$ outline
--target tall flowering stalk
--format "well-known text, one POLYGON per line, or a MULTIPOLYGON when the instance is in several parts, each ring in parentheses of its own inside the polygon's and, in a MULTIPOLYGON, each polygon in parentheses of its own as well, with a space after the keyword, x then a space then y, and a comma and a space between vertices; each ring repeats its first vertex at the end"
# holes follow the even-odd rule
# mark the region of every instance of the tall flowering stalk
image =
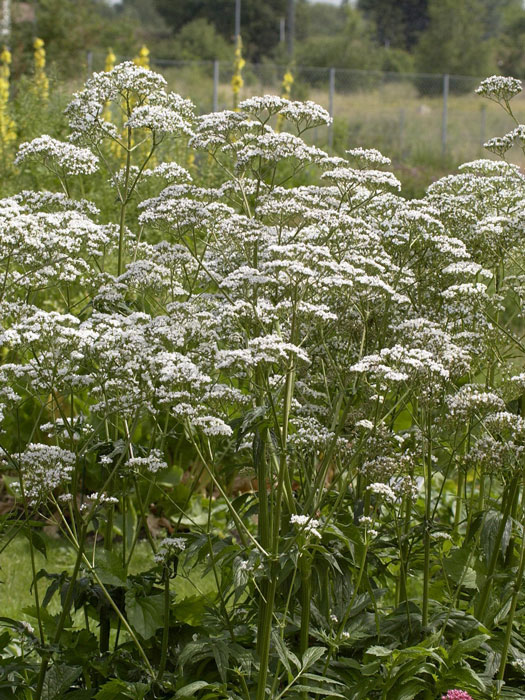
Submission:
POLYGON ((9 112, 9 82, 10 74, 11 54, 6 46, 0 54, 0 141, 3 155, 16 138, 16 126, 14 121, 9 112))
POLYGON ((116 56, 113 51, 112 48, 109 48, 105 59, 105 65, 104 69, 107 73, 108 72, 112 71, 115 66, 116 58, 116 56))
MULTIPOLYGON (((290 99, 292 87, 294 82, 294 78, 290 68, 288 68, 285 73, 281 85, 282 89, 281 94, 282 99, 290 99)), ((280 113, 277 117, 276 127, 276 131, 280 132, 284 122, 284 118, 280 113)))
MULTIPOLYGON (((105 59, 105 65, 104 70, 108 73, 114 69, 116 60, 116 56, 111 48, 109 48, 105 59)), ((110 101, 106 101, 102 114, 103 118, 107 121, 111 121, 111 105, 110 101)), ((119 157, 121 153, 121 149, 119 144, 114 140, 111 145, 111 150, 114 156, 119 157)))
POLYGON ((231 83, 233 95, 233 105, 234 111, 237 111, 238 107, 240 92, 244 84, 242 75, 242 71, 246 63, 242 55, 242 40, 239 33, 236 40, 236 45, 234 54, 233 73, 231 83))
POLYGON ((147 46, 143 45, 139 51, 138 55, 133 59, 133 63, 136 65, 146 69, 150 69, 150 52, 147 46))
POLYGON ((47 102, 49 94, 49 82, 45 71, 46 65, 46 54, 43 40, 36 37, 33 43, 34 53, 34 91, 43 102, 47 102))

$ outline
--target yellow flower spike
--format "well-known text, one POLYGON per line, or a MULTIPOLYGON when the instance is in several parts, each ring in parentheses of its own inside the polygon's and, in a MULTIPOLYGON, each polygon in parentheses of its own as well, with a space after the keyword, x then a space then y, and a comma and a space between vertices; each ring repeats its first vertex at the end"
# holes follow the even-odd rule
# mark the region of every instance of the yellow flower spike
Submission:
POLYGON ((138 56, 137 56, 132 60, 137 65, 143 67, 149 70, 150 68, 150 58, 149 60, 150 53, 149 49, 144 45, 143 45, 139 52, 138 56))
POLYGON ((43 101, 47 101, 49 93, 49 82, 45 72, 46 60, 46 54, 43 40, 36 37, 33 43, 34 53, 34 86, 35 92, 43 101))
POLYGON ((291 93, 291 89, 294 82, 294 78, 289 68, 285 74, 284 73, 282 84, 283 91, 282 96, 289 99, 291 93))
MULTIPOLYGON (((105 63, 105 72, 111 72, 115 66, 116 58, 115 54, 113 52, 112 48, 109 48, 106 56, 105 63)), ((111 121, 111 111, 109 102, 106 102, 102 114, 103 118, 107 121, 111 121)), ((120 147, 112 142, 117 148, 120 152, 120 147)))
POLYGON ((0 64, 5 65, 9 66, 12 62, 12 58, 11 53, 8 48, 4 46, 3 50, 0 54, 0 64))
POLYGON ((11 53, 5 46, 0 55, 0 146, 3 154, 10 143, 16 140, 16 132, 15 123, 9 113, 9 83, 10 75, 11 53))
POLYGON ((238 35, 235 51, 234 66, 234 70, 231 83, 233 94, 233 103, 234 111, 238 111, 239 93, 244 84, 242 76, 242 70, 246 63, 242 56, 242 40, 240 35, 238 35))
POLYGON ((116 58, 115 54, 113 52, 112 48, 109 48, 106 56, 105 63, 105 72, 109 72, 112 71, 115 66, 116 58))
MULTIPOLYGON (((291 91, 294 80, 293 75, 290 68, 288 68, 285 73, 281 84, 282 90, 281 97, 289 99, 291 95, 291 91)), ((280 133, 284 119, 280 113, 277 117, 276 127, 276 131, 280 133)))

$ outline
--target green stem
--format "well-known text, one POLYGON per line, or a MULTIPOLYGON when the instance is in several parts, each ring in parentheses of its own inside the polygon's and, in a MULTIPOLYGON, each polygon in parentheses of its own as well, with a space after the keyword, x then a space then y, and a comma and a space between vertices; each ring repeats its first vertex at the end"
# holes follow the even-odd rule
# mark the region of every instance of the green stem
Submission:
MULTIPOLYGON (((83 557, 83 546, 87 527, 83 526, 80 535, 79 546, 73 570, 64 602, 53 640, 53 646, 58 644, 69 613, 73 598, 74 586, 76 582, 83 557)), ((51 658, 51 651, 46 651, 42 657, 34 700, 41 700, 42 691, 48 665, 51 658)))
POLYGON ((281 433, 281 452, 273 517, 272 542, 269 583, 265 591, 266 599, 262 600, 263 612, 259 619, 258 637, 261 641, 259 648, 259 660, 260 664, 256 700, 265 700, 272 625, 275 596, 278 581, 279 567, 278 557, 281 517, 285 484, 285 472, 288 468, 286 453, 289 420, 295 380, 295 370, 293 357, 291 357, 288 372, 286 378, 282 428, 281 433))
POLYGON ((430 412, 427 412, 427 436, 428 446, 424 464, 425 476, 425 507, 424 530, 424 569, 422 605, 422 627, 426 628, 428 624, 429 598, 430 572, 430 549, 431 545, 430 536, 431 509, 432 487, 432 457, 431 426, 431 419, 430 412))
POLYGON ((518 480, 514 476, 508 488, 505 492, 503 499, 504 503, 503 512, 494 544, 492 553, 488 564, 486 577, 480 595, 477 607, 476 614, 477 619, 481 622, 486 622, 484 620, 493 578, 502 541, 507 521, 509 517, 518 480))
POLYGON ((464 486, 464 482, 465 478, 464 470, 459 465, 458 472, 457 482, 456 501, 456 507, 454 521, 454 532, 458 533, 459 524, 461 520, 462 504, 462 494, 464 486))
POLYGON ((266 700, 266 687, 268 672, 268 664, 270 648, 272 622, 274 605, 278 576, 278 561, 272 560, 270 564, 269 581, 266 591, 266 599, 264 605, 261 623, 258 632, 258 637, 261 641, 259 654, 260 664, 256 700, 266 700))
POLYGON ((501 657, 500 664, 497 676, 497 680, 503 680, 511 639, 513 624, 525 570, 525 533, 522 532, 522 539, 520 555, 520 561, 517 574, 513 584, 514 591, 512 597, 511 605, 507 622, 505 637, 501 657))
POLYGON ((169 632, 170 624, 169 626, 170 610, 170 579, 168 567, 164 566, 164 622, 161 645, 161 654, 157 677, 157 681, 160 682, 162 678, 165 669, 167 658, 169 632))
POLYGON ((301 584, 301 615, 300 638, 300 653, 302 657, 308 648, 309 644, 310 611, 312 587, 311 580, 312 557, 307 551, 301 555, 300 560, 301 584))
POLYGON ((121 276, 123 265, 123 247, 126 213, 126 208, 129 196, 128 191, 131 157, 131 151, 132 131, 129 126, 127 129, 127 143, 126 164, 126 168, 124 188, 124 195, 122 200, 119 225, 119 238, 118 253, 117 276, 121 276))

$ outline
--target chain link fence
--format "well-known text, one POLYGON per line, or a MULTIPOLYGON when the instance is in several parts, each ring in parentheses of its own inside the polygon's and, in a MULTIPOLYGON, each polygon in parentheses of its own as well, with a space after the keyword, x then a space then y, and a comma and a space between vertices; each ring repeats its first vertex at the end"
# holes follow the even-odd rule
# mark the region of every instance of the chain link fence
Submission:
MULTIPOLYGON (((434 163, 449 160, 460 162, 489 155, 482 145, 489 137, 506 134, 514 125, 499 106, 481 98, 473 92, 483 78, 464 76, 414 73, 408 74, 300 66, 294 66, 293 73, 292 99, 315 101, 327 109, 334 118, 333 126, 314 129, 309 138, 317 145, 338 152, 357 146, 377 148, 397 162, 434 163)), ((231 85, 233 65, 217 61, 175 61, 150 58, 151 68, 163 74, 172 90, 192 99, 200 113, 233 108, 233 96, 231 85)), ((282 81, 288 66, 267 63, 247 64, 242 71, 244 83, 240 98, 264 94, 282 94, 282 81)), ((104 70, 105 54, 89 52, 87 65, 88 72, 104 70)), ((525 96, 517 96, 513 102, 514 113, 520 121, 525 121, 525 96)))

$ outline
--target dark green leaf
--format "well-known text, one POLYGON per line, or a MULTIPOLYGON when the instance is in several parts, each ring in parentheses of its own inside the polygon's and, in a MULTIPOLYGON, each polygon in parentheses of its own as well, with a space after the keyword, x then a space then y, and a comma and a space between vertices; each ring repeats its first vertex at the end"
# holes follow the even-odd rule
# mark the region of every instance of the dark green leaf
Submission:
POLYGON ((82 671, 81 667, 74 667, 58 664, 54 664, 47 672, 45 677, 41 696, 43 700, 56 700, 66 691, 70 689, 72 684, 80 675, 82 671))
POLYGON ((203 681, 195 681, 179 689, 176 693, 174 697, 175 699, 191 697, 199 690, 210 686, 209 682, 203 681))
POLYGON ((302 664, 302 669, 306 670, 323 657, 326 652, 326 648, 322 647, 309 647, 304 653, 301 660, 302 664))
POLYGON ((465 640, 454 643, 449 652, 449 656, 448 658, 449 664, 453 664, 461 660, 466 656, 469 656, 472 651, 478 650, 484 642, 490 638, 490 635, 484 634, 479 634, 465 640))
POLYGON ((128 619, 131 625, 144 639, 148 639, 154 635, 157 629, 163 626, 164 620, 163 621, 164 604, 163 595, 159 594, 148 596, 144 596, 136 595, 135 590, 128 590, 125 595, 126 611, 128 619))
POLYGON ((21 531, 28 540, 37 551, 39 551, 47 560, 47 554, 46 543, 41 533, 37 532, 34 528, 27 527, 23 527, 21 531))
POLYGON ((95 570, 103 584, 118 586, 123 586, 126 582, 126 575, 121 558, 114 552, 103 549, 98 549, 96 556, 95 570))
POLYGON ((467 588, 472 589, 477 589, 476 573, 470 564, 472 558, 468 549, 454 549, 451 553, 444 561, 444 567, 447 574, 453 581, 457 585, 467 588))

